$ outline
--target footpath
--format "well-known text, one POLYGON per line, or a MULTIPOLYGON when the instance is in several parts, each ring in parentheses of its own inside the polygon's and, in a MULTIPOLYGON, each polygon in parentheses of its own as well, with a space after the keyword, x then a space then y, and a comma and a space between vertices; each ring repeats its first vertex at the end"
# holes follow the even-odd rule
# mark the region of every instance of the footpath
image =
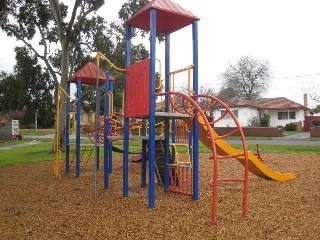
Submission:
POLYGON ((0 147, 0 150, 7 150, 15 148, 23 147, 37 144, 41 143, 40 141, 35 140, 25 143, 18 144, 4 147, 0 147))

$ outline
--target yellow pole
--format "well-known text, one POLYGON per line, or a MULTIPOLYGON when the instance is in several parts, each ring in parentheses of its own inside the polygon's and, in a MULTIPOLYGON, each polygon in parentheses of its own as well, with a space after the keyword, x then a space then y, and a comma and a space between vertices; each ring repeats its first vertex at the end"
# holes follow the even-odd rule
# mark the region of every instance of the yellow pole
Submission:
POLYGON ((54 148, 56 156, 56 159, 54 165, 54 173, 57 177, 61 178, 61 176, 59 173, 59 166, 61 162, 61 153, 59 140, 60 122, 60 107, 61 99, 60 101, 61 93, 61 92, 66 95, 69 99, 74 100, 76 100, 76 98, 72 98, 61 86, 58 86, 57 100, 56 107, 56 122, 55 141, 54 148))

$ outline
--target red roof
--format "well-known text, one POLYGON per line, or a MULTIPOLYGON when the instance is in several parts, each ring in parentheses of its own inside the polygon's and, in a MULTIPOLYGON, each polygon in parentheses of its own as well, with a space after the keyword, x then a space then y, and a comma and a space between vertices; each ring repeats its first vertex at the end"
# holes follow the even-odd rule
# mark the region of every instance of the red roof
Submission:
MULTIPOLYGON (((81 83, 83 84, 92 85, 96 85, 97 67, 93 62, 88 62, 87 64, 75 73, 72 77, 67 80, 67 82, 73 83, 77 83, 77 79, 80 78, 81 78, 81 83)), ((104 84, 106 77, 105 78, 105 73, 100 67, 99 69, 99 85, 100 85, 104 84)), ((110 77, 110 80, 114 80, 114 78, 110 77)))
POLYGON ((157 19, 156 24, 156 28, 157 32, 164 33, 171 33, 183 28, 191 24, 195 20, 201 20, 189 11, 186 10, 179 5, 175 3, 170 0, 152 0, 129 19, 125 23, 126 25, 130 25, 133 27, 145 30, 150 30, 150 9, 157 9, 156 17, 157 19))
POLYGON ((240 107, 238 106, 246 107, 250 107, 259 108, 255 103, 255 102, 249 100, 245 100, 234 97, 234 98, 229 99, 226 103, 229 107, 240 107))
POLYGON ((276 98, 263 98, 252 101, 246 100, 241 100, 237 98, 233 98, 228 100, 226 103, 229 107, 233 108, 238 107, 252 107, 256 108, 260 110, 287 110, 292 109, 290 110, 297 109, 304 109, 306 108, 302 105, 286 98, 284 97, 280 97, 276 98))
POLYGON ((255 102, 261 109, 268 110, 277 110, 296 109, 302 109, 306 108, 302 105, 286 98, 284 97, 279 97, 277 98, 264 98, 256 100, 255 102))

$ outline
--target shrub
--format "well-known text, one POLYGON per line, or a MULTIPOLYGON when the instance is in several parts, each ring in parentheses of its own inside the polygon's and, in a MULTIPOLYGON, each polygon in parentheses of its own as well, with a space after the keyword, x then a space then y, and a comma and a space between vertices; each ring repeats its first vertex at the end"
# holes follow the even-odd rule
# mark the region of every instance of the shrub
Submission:
POLYGON ((287 131, 297 131, 297 125, 295 123, 291 122, 291 123, 285 125, 284 130, 287 131))
POLYGON ((269 127, 270 125, 270 115, 269 115, 266 113, 264 113, 260 120, 260 127, 269 127))
POLYGON ((312 122, 312 126, 320 126, 320 120, 313 120, 312 122))
POLYGON ((249 119, 248 122, 248 126, 251 127, 259 127, 260 125, 259 121, 257 117, 253 117, 249 119))

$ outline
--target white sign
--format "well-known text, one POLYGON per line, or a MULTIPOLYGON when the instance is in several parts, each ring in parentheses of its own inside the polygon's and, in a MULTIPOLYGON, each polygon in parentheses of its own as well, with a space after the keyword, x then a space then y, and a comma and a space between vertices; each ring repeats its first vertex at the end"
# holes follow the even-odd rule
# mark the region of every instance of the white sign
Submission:
POLYGON ((19 120, 12 120, 12 135, 19 135, 19 120))

